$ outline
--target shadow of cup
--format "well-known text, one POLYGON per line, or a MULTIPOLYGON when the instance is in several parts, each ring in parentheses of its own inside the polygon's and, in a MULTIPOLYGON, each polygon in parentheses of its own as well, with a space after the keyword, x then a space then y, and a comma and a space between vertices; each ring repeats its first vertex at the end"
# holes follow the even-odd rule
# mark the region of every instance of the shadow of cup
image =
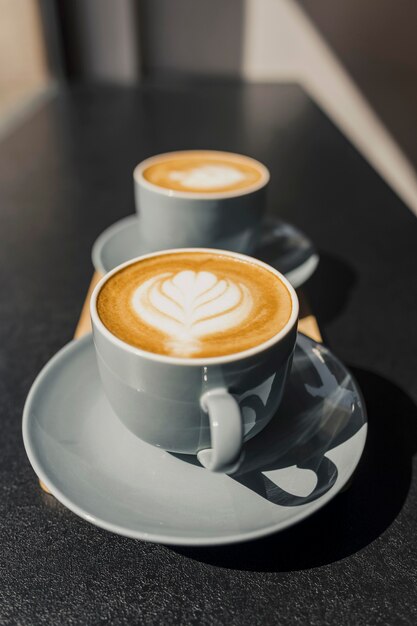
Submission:
MULTIPOLYGON (((360 386, 367 405, 369 427, 367 441, 363 455, 349 487, 311 517, 291 528, 266 538, 242 544, 215 548, 174 548, 178 552, 192 558, 218 566, 251 571, 291 571, 319 567, 347 557, 365 548, 383 534, 398 516, 407 497, 412 473, 412 457, 417 449, 417 408, 413 402, 398 386, 377 374, 354 368, 352 372, 360 386)), ((348 435, 352 425, 347 425, 339 433, 334 441, 335 445, 348 435)), ((235 479, 253 481, 250 474, 235 479)), ((264 485, 266 493, 269 489, 264 485)))

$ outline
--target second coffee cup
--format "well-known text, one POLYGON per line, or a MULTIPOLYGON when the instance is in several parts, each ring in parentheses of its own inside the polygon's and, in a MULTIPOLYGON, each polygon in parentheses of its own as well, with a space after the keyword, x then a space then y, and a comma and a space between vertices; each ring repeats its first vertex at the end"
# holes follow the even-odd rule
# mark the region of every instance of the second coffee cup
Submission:
POLYGON ((260 162, 243 155, 226 152, 202 150, 172 152, 158 155, 141 162, 134 170, 135 202, 139 218, 140 239, 145 252, 181 247, 209 247, 225 249, 237 252, 250 253, 255 249, 260 234, 262 218, 265 212, 266 190, 270 177, 268 169, 260 162))

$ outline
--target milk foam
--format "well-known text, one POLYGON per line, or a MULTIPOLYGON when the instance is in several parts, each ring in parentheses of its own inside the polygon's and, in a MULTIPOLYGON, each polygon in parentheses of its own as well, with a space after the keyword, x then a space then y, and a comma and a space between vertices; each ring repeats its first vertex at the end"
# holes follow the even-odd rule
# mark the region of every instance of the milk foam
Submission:
POLYGON ((250 313, 253 306, 253 299, 248 288, 241 283, 236 283, 229 279, 219 279, 214 273, 203 271, 184 270, 177 273, 162 273, 147 280, 134 291, 131 302, 136 315, 147 324, 155 328, 169 337, 168 342, 170 351, 179 356, 190 356, 200 349, 200 340, 207 335, 232 329, 244 321, 250 313))
POLYGON ((173 181, 182 183, 180 184, 187 188, 196 190, 201 189, 212 189, 228 187, 244 181, 246 177, 242 171, 232 166, 224 165, 207 164, 198 166, 184 171, 174 170, 169 173, 169 178, 173 181))

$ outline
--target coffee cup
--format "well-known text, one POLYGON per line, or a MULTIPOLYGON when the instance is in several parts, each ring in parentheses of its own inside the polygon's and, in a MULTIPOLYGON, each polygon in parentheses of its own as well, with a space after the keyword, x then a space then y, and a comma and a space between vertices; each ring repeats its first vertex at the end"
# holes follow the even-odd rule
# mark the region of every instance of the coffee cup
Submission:
POLYGON ((242 458, 243 442, 253 437, 265 427, 278 409, 291 365, 297 335, 298 301, 294 289, 282 274, 257 259, 228 251, 189 248, 161 251, 144 255, 118 266, 101 279, 91 297, 90 308, 94 340, 99 371, 104 391, 116 415, 132 433, 148 443, 174 453, 196 455, 202 465, 212 471, 231 473, 237 470, 242 458))
POLYGON ((260 162, 246 156, 227 152, 202 150, 190 150, 162 154, 149 158, 137 165, 134 172, 135 203, 139 218, 139 227, 141 243, 145 251, 161 250, 177 247, 212 247, 246 253, 252 253, 259 239, 262 219, 265 211, 266 189, 270 178, 268 169, 260 162))

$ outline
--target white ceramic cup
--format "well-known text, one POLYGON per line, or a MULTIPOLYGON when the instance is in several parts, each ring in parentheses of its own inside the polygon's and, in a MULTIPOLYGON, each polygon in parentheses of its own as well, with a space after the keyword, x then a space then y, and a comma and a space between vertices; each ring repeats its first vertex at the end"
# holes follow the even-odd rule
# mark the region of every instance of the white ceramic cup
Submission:
POLYGON ((213 471, 231 473, 237 469, 241 461, 243 442, 251 438, 267 425, 279 406, 292 360, 296 339, 299 306, 296 293, 286 278, 273 268, 256 259, 232 252, 207 249, 175 249, 145 255, 129 261, 112 270, 98 283, 91 297, 90 308, 94 340, 99 370, 105 394, 116 414, 129 430, 146 442, 175 453, 196 454, 203 466, 213 471), (269 269, 287 287, 292 303, 292 311, 288 322, 275 336, 253 348, 225 356, 204 358, 181 358, 148 352, 125 343, 108 330, 99 317, 96 306, 98 294, 105 283, 121 269, 142 259, 187 251, 226 255, 269 269))
POLYGON ((270 176, 266 166, 252 158, 242 155, 225 152, 206 150, 190 150, 167 153, 154 156, 138 164, 133 173, 134 180, 136 209, 139 215, 139 233, 143 248, 148 251, 185 247, 212 247, 246 253, 251 253, 255 248, 260 236, 262 220, 266 206, 266 191, 270 176), (188 190, 181 191, 168 189, 149 182, 143 174, 146 169, 162 159, 187 154, 204 152, 220 158, 235 158, 253 166, 262 175, 258 182, 245 188, 228 191, 206 193, 188 190))

